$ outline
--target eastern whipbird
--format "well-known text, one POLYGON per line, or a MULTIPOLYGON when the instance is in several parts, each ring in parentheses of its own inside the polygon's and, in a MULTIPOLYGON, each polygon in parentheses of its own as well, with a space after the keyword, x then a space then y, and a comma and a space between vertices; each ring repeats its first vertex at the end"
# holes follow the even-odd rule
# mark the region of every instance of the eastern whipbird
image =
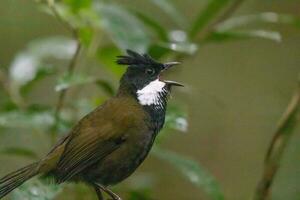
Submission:
POLYGON ((70 181, 78 181, 86 183, 94 187, 99 200, 103 200, 102 192, 104 192, 114 200, 121 200, 121 198, 106 187, 119 183, 131 175, 144 160, 148 154, 158 133, 162 128, 164 124, 167 102, 172 86, 182 86, 182 84, 172 81, 162 80, 161 73, 180 63, 172 62, 163 64, 156 61, 147 54, 140 54, 127 49, 127 55, 122 56, 118 56, 117 64, 129 66, 120 81, 120 85, 117 94, 106 102, 84 117, 75 125, 68 135, 61 140, 44 158, 39 161, 24 167, 0 179, 0 199, 29 179, 37 175, 42 175, 48 177, 53 177, 58 184, 70 181))

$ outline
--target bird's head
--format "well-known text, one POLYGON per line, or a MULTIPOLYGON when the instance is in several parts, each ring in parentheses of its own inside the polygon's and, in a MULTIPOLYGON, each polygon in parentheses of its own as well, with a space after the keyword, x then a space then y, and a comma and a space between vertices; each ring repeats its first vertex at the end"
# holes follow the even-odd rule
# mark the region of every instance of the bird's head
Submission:
POLYGON ((117 63, 121 65, 127 65, 128 67, 126 71, 121 80, 121 85, 128 85, 130 89, 137 97, 139 101, 142 105, 160 104, 162 100, 166 98, 169 93, 172 86, 184 86, 178 82, 163 80, 162 77, 162 73, 167 70, 174 66, 179 64, 178 62, 160 63, 156 61, 151 57, 147 54, 140 54, 135 52, 131 50, 127 50, 127 55, 122 56, 118 56, 117 63))

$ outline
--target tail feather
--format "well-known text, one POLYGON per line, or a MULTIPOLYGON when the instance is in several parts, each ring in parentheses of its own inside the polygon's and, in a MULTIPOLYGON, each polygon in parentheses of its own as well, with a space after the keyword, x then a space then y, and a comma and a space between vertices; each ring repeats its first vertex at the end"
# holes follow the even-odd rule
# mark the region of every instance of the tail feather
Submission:
POLYGON ((39 173, 38 167, 39 163, 34 163, 29 165, 11 173, 0 179, 0 199, 7 195, 9 193, 16 188, 21 185, 26 181, 39 173))

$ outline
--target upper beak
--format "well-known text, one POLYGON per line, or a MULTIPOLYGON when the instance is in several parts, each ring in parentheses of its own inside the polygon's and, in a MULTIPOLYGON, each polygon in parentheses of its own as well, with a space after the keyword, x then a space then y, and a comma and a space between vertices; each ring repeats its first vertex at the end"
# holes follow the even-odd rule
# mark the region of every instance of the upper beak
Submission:
POLYGON ((181 63, 179 62, 167 62, 169 63, 165 63, 164 66, 164 70, 166 70, 176 65, 179 65, 181 63))
MULTIPOLYGON (((181 63, 179 62, 167 62, 169 63, 165 63, 164 66, 164 70, 167 70, 172 67, 176 65, 178 65, 181 63)), ((170 86, 181 86, 183 87, 184 85, 178 82, 172 81, 164 80, 165 83, 170 86)))

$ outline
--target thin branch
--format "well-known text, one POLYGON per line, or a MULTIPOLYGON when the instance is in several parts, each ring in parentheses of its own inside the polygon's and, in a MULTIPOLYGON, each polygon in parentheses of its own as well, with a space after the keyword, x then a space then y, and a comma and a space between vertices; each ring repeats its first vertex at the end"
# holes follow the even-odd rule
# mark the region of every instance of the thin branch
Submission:
MULTIPOLYGON (((64 105, 65 100, 68 89, 63 89, 59 94, 57 103, 55 108, 54 115, 54 120, 55 118, 54 125, 51 131, 51 142, 54 143, 55 143, 57 139, 58 129, 58 125, 61 119, 60 118, 60 114, 62 109, 64 105)), ((77 39, 77 45, 75 53, 71 60, 67 71, 68 75, 72 75, 74 71, 78 59, 80 52, 81 48, 81 44, 77 39)))
MULTIPOLYGON (((71 60, 67 71, 68 75, 72 75, 74 71, 79 55, 81 49, 81 45, 80 42, 77 42, 77 45, 75 53, 71 60)), ((64 104, 65 97, 67 93, 68 90, 66 88, 59 93, 58 101, 56 105, 55 112, 55 119, 58 119, 59 117, 60 112, 64 104)))
POLYGON ((69 31, 73 34, 74 38, 77 38, 78 36, 77 29, 73 27, 73 25, 64 19, 63 18, 60 14, 56 7, 55 6, 55 0, 47 0, 48 6, 51 10, 54 15, 63 26, 63 27, 68 29, 68 31, 69 31))
POLYGON ((297 123, 297 115, 299 111, 300 107, 300 82, 298 87, 287 108, 285 112, 282 116, 280 120, 269 147, 265 158, 263 175, 257 187, 254 199, 257 200, 265 200, 270 199, 271 191, 272 184, 275 176, 279 168, 282 157, 294 128, 297 123))
MULTIPOLYGON (((79 40, 78 35, 77 29, 73 27, 70 23, 61 17, 55 6, 55 1, 53 0, 48 0, 48 5, 57 19, 66 27, 71 31, 76 41, 76 48, 75 53, 71 60, 67 69, 67 73, 68 75, 72 75, 73 73, 78 60, 81 49, 81 44, 79 40)), ((64 105, 66 95, 68 91, 68 89, 64 89, 66 90, 62 90, 59 94, 57 103, 55 108, 54 115, 55 121, 54 126, 52 130, 52 142, 55 142, 57 134, 57 125, 60 121, 60 113, 64 105)))

